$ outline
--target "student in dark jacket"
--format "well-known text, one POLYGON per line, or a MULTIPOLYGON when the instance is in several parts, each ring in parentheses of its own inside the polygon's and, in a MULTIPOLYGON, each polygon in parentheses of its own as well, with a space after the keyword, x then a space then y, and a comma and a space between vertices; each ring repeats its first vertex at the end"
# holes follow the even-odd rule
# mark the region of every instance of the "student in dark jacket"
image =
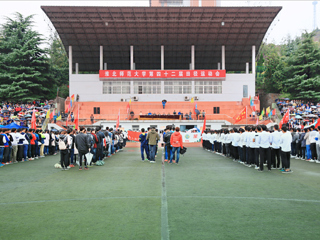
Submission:
MULTIPOLYGON (((165 162, 168 162, 170 158, 172 152, 172 148, 170 142, 171 136, 173 132, 172 131, 171 132, 172 128, 171 126, 167 126, 166 133, 163 138, 164 142, 165 142, 166 152, 165 162)), ((173 157, 174 163, 175 161, 175 154, 173 157)))
POLYGON ((105 136, 103 132, 102 132, 100 127, 97 127, 96 131, 97 139, 98 137, 97 150, 97 160, 103 160, 104 156, 103 155, 103 144, 105 136))
POLYGON ((84 158, 84 162, 85 166, 84 169, 87 170, 88 170, 87 161, 85 154, 87 154, 90 150, 91 144, 91 140, 86 133, 86 131, 84 127, 80 128, 80 132, 75 138, 75 143, 77 150, 78 148, 79 156, 79 170, 82 170, 82 158, 84 158))
POLYGON ((146 137, 147 139, 147 133, 145 133, 145 129, 143 127, 141 130, 142 133, 139 136, 139 140, 141 144, 140 146, 141 154, 142 161, 144 161, 144 152, 146 153, 147 161, 149 158, 148 141, 147 141, 146 137))

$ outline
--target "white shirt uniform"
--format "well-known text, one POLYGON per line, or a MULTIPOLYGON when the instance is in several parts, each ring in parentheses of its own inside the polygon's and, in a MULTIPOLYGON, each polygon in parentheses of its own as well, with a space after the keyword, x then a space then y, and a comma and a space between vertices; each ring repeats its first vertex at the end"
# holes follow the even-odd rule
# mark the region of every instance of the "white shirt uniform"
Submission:
POLYGON ((286 152, 291 152, 291 147, 292 137, 291 133, 287 131, 286 133, 282 134, 280 141, 280 143, 281 151, 286 152))
POLYGON ((238 133, 233 133, 232 136, 232 146, 237 147, 239 146, 240 138, 240 134, 238 133))
POLYGON ((265 148, 265 149, 270 147, 270 143, 271 141, 270 137, 270 133, 265 131, 263 131, 259 134, 258 141, 259 147, 264 148, 265 148))
POLYGON ((280 147, 280 141, 282 133, 283 132, 275 131, 273 133, 272 132, 270 137, 271 141, 271 147, 274 149, 279 149, 280 147))

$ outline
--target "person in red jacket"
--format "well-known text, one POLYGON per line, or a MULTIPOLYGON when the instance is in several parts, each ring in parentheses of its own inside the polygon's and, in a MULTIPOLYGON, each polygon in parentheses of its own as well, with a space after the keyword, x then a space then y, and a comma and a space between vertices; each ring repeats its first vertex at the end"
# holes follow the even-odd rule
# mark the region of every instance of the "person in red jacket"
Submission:
POLYGON ((31 148, 31 158, 28 159, 30 160, 34 160, 36 155, 36 147, 35 142, 37 138, 36 137, 34 133, 34 129, 29 129, 29 132, 32 137, 30 140, 31 148))
POLYGON ((180 153, 180 149, 184 147, 183 146, 182 136, 179 131, 181 130, 179 129, 181 128, 177 127, 175 128, 175 132, 171 135, 170 142, 172 149, 171 155, 170 158, 170 163, 172 163, 172 160, 175 153, 175 151, 177 151, 176 164, 178 164, 179 160, 180 153))

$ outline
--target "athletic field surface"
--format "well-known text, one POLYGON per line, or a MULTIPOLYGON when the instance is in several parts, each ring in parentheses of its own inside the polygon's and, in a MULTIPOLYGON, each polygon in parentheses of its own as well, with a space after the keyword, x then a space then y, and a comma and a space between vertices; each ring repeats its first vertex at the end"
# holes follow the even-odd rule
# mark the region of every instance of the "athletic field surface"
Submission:
POLYGON ((179 164, 162 164, 162 152, 161 148, 154 164, 141 161, 139 148, 129 147, 105 160, 105 166, 94 166, 87 171, 79 171, 77 167, 66 171, 54 168, 54 164, 59 161, 59 155, 6 166, 0 169, 0 194, 1 227, 0 240, 17 239, 58 239, 86 240, 97 239, 163 240, 244 239, 248 240, 255 239, 299 239, 320 239, 320 164, 291 159, 292 174, 284 174, 277 170, 260 172, 198 147, 188 147, 187 153, 181 157, 179 164))

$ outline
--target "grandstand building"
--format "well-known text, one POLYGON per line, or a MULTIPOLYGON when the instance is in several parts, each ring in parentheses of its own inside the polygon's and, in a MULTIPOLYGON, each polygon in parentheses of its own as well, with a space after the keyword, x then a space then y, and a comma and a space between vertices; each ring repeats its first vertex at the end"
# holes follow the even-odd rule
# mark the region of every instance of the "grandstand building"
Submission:
POLYGON ((79 109, 80 119, 88 119, 92 113, 96 119, 104 119, 103 125, 113 125, 120 111, 121 126, 128 129, 152 125, 161 126, 172 122, 183 128, 200 127, 203 122, 192 116, 192 120, 153 120, 147 119, 142 120, 140 116, 148 113, 165 114, 176 112, 188 113, 196 108, 205 111, 208 125, 212 128, 218 128, 222 125, 233 123, 233 117, 247 106, 248 119, 240 122, 244 124, 256 120, 249 118, 252 112, 260 108, 259 100, 255 97, 255 72, 256 56, 266 32, 282 7, 217 7, 219 1, 173 0, 151 0, 149 5, 158 7, 82 7, 42 6, 43 11, 47 14, 59 35, 69 57, 70 96, 74 95, 80 97, 72 111, 79 109), (254 107, 249 105, 249 96, 254 97, 254 107), (162 108, 161 100, 167 100, 166 109, 162 108), (134 112, 134 116, 130 117, 128 112, 134 112), (202 3, 213 4, 205 7, 202 3), (196 7, 190 6, 198 2, 196 7))

